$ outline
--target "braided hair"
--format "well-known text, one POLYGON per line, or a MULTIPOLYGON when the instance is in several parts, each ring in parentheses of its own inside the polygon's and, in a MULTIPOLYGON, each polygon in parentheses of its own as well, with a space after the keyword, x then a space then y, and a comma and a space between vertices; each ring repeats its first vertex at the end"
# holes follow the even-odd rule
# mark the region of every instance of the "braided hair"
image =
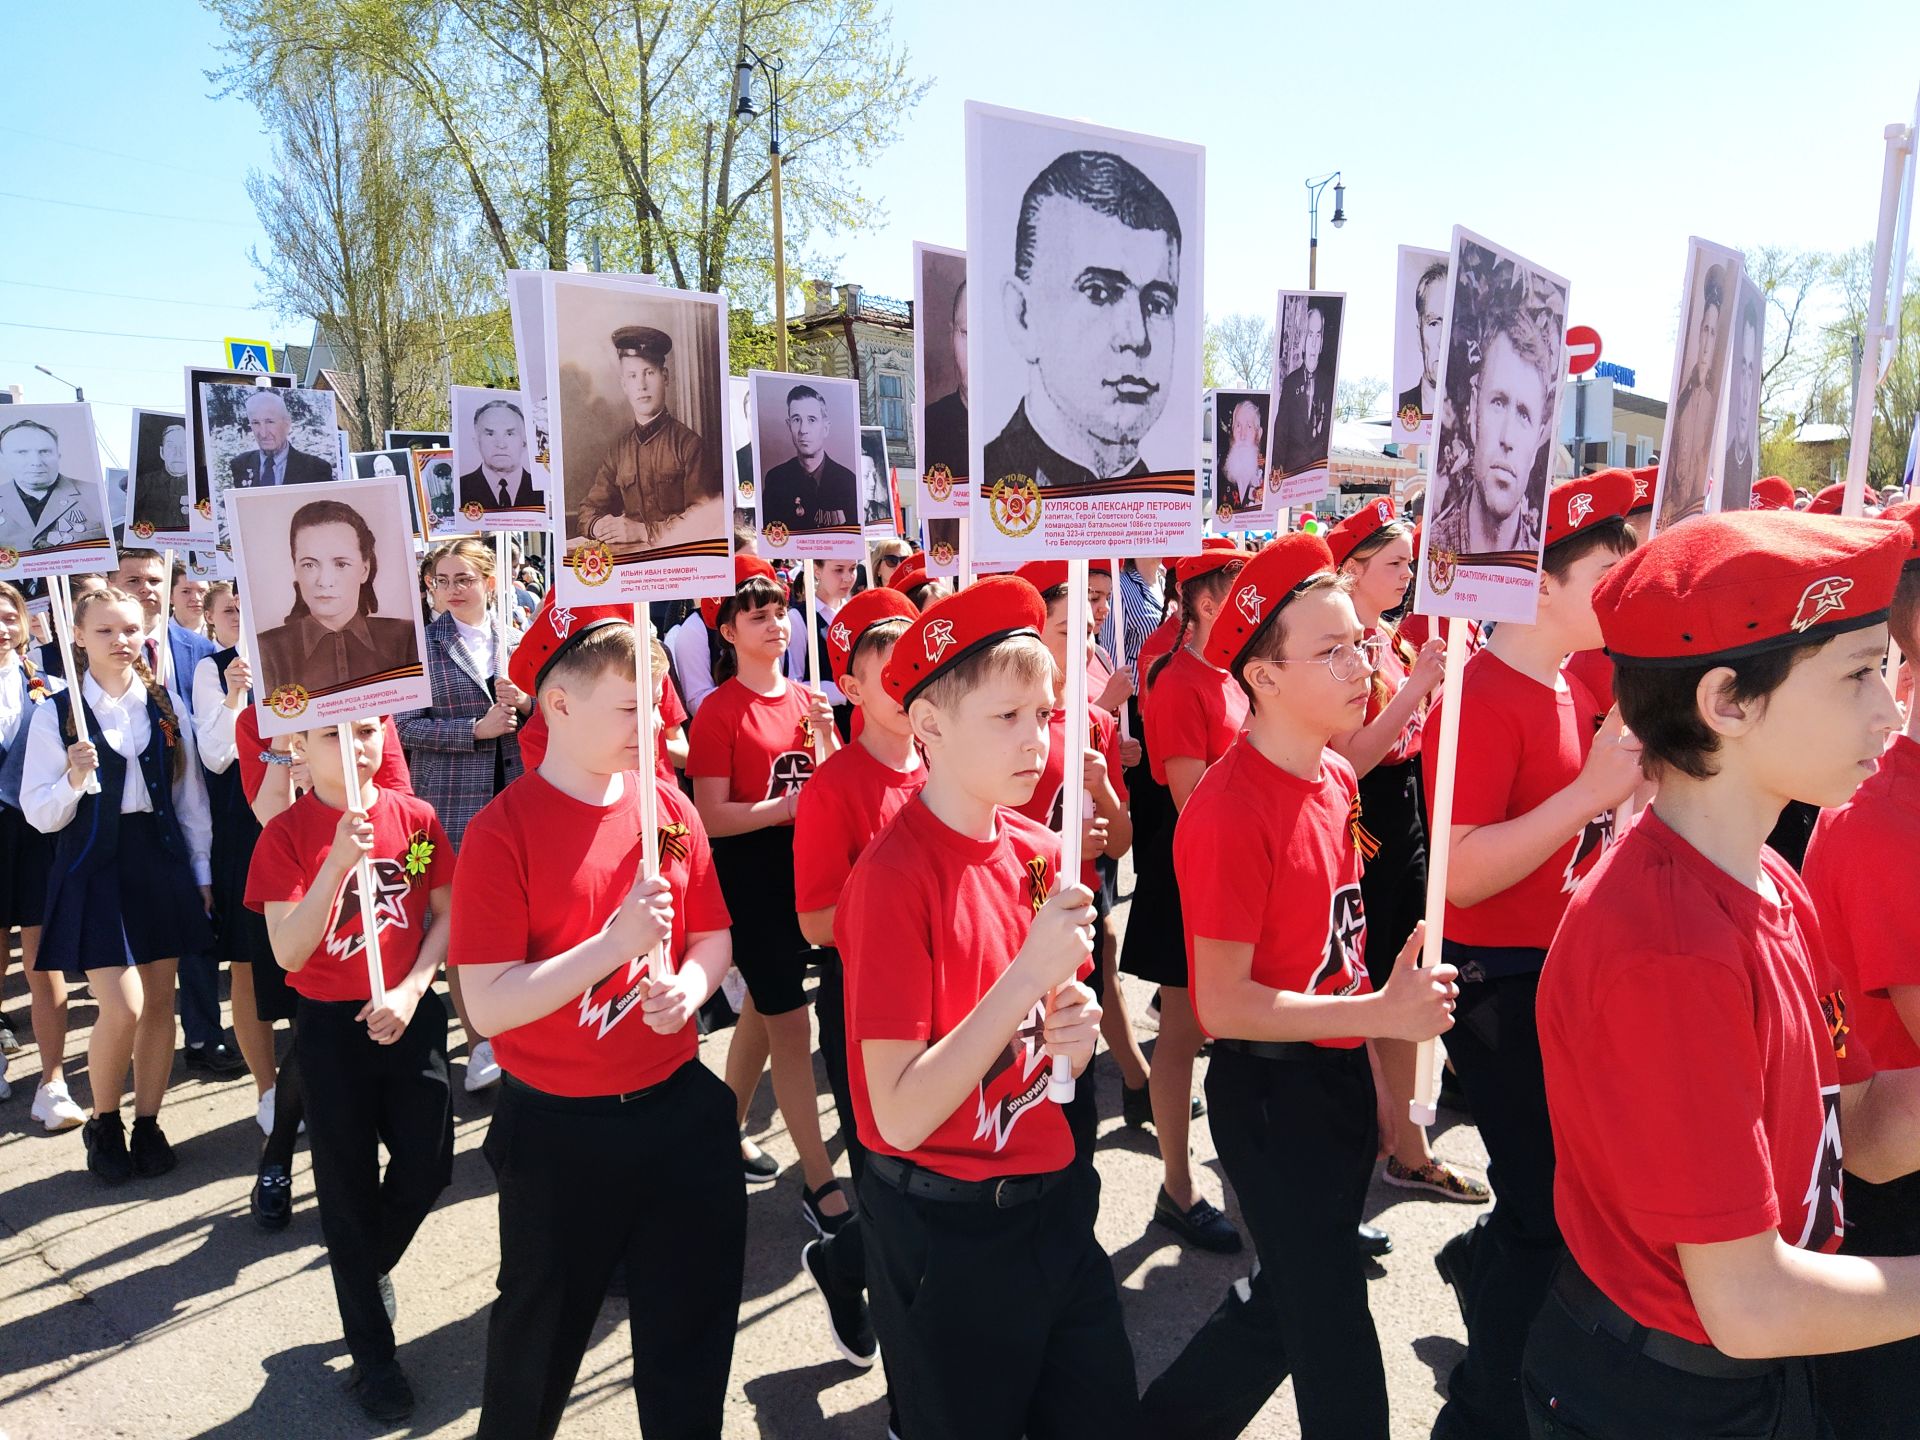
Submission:
POLYGON ((1178 583, 1181 623, 1173 645, 1166 653, 1158 657, 1148 671, 1147 684, 1149 688, 1178 652, 1187 645, 1189 635, 1193 627, 1199 600, 1205 598, 1221 604, 1245 562, 1234 561, 1178 583))
MULTIPOLYGON (((177 784, 185 772, 185 749, 181 741, 181 726, 166 687, 161 684, 140 652, 136 651, 131 667, 160 713, 163 738, 169 753, 169 781, 177 784)), ((87 612, 98 603, 129 604, 144 615, 144 609, 136 598, 122 590, 109 586, 103 589, 91 591, 74 602, 74 627, 77 635, 87 612)), ((86 653, 76 641, 78 669, 65 724, 65 733, 70 744, 78 741, 72 706, 83 702, 78 681, 89 668, 86 653)))

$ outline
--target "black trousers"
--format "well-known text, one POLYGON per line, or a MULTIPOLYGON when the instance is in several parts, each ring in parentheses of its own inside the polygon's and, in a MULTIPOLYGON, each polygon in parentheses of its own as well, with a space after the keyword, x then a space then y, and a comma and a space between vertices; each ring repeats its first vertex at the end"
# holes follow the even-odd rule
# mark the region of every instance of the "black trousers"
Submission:
POLYGON ((909 1196, 868 1171, 860 1186, 872 1316, 904 1434, 912 1440, 1043 1440, 1087 1436, 1124 1440, 1140 1435, 1135 1370, 1109 1259, 1093 1235, 1100 1180, 1090 1167, 1075 1164, 1059 1186, 1032 1202, 1001 1210, 989 1202, 951 1202, 909 1196))
POLYGON ((1142 1398, 1148 1434, 1182 1440, 1223 1440, 1240 1434, 1291 1372, 1301 1432, 1305 1440, 1388 1440, 1388 1404, 1383 1365, 1366 1293, 1365 1261, 1354 1244, 1378 1144, 1374 1085, 1365 1049, 1318 1049, 1286 1059, 1257 1058, 1216 1044, 1206 1080, 1211 1132, 1260 1259, 1249 1289, 1237 1286, 1142 1398))
POLYGON ((444 1002, 430 989, 422 998, 404 1034, 391 1045, 376 1044, 355 1016, 364 1002, 298 1001, 306 1116, 319 1214, 348 1350, 361 1367, 381 1367, 393 1358, 396 1343, 378 1288, 378 1278, 392 1270, 451 1177, 454 1136, 446 1051, 448 1021, 444 1002), (384 1142, 390 1158, 383 1176, 379 1163, 379 1146, 384 1142))
MULTIPOLYGON (((1525 1406, 1531 1440, 1831 1440, 1834 1434, 1816 1414, 1810 1363, 1801 1359, 1784 1360, 1764 1375, 1747 1378, 1709 1378, 1686 1373, 1650 1359, 1607 1334, 1582 1328, 1554 1296, 1548 1295, 1534 1321, 1525 1353, 1525 1406)), ((1901 1435, 1913 1434, 1911 1422, 1901 1435)))
POLYGON ((489 1319, 479 1438, 483 1440, 525 1440, 555 1436, 615 1267, 624 1265, 628 1281, 634 1392, 645 1440, 716 1440, 721 1432, 743 1277, 746 1213, 732 1091, 695 1058, 658 1085, 623 1103, 613 1096, 576 1100, 546 1095, 510 1080, 501 1089, 485 1147, 501 1197, 499 1292, 489 1319))
MULTIPOLYGON (((1920 1338, 1910 1338, 1870 1349, 1819 1356, 1813 1361, 1821 1410, 1841 1440, 1906 1440, 1920 1431, 1920 1338)), ((1844 1188, 1845 1235, 1840 1248, 1843 1254, 1867 1256, 1910 1256, 1920 1254, 1920 1172, 1880 1186, 1847 1175, 1844 1188)))
MULTIPOLYGON (((815 1000, 821 1056, 835 1104, 855 1192, 865 1170, 867 1151, 859 1139, 850 1088, 845 1021, 844 971, 836 948, 824 948, 814 952, 821 972, 815 1000)), ((861 1219, 856 1207, 837 1233, 823 1240, 821 1254, 844 1283, 864 1288, 866 1283, 864 1242, 860 1234, 861 1219)))
POLYGON ((1535 1011, 1538 973, 1461 983, 1454 1024, 1445 1041, 1488 1153, 1495 1206, 1476 1228, 1463 1296, 1469 1349, 1448 1378, 1448 1401, 1435 1423, 1433 1436, 1479 1440, 1523 1440, 1527 1433, 1519 1377, 1528 1331, 1545 1298, 1564 1247, 1553 1209, 1554 1157, 1535 1011))

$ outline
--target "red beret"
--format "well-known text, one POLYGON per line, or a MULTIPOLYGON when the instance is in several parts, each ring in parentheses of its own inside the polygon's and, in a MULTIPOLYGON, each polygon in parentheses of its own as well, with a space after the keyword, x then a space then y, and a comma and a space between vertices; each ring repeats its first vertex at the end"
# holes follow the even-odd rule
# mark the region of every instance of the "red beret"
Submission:
POLYGON ((1630 516, 1647 512, 1653 508, 1655 487, 1660 466, 1656 464, 1633 469, 1629 472, 1635 487, 1632 503, 1625 513, 1630 516))
POLYGON ((1181 558, 1171 562, 1177 584, 1183 586, 1193 579, 1229 565, 1246 561, 1251 556, 1234 539, 1221 536, 1211 536, 1203 538, 1201 554, 1181 558))
POLYGON ((1841 513, 1845 495, 1845 483, 1836 483, 1825 487, 1815 494, 1804 514, 1837 516, 1841 513))
POLYGON ((1920 501, 1909 500, 1898 502, 1883 509, 1879 518, 1900 523, 1913 532, 1913 547, 1908 556, 1903 567, 1909 569, 1920 565, 1920 501))
POLYGON ((1343 563, 1360 544, 1397 518, 1397 511, 1392 497, 1380 497, 1368 501, 1357 510, 1331 527, 1324 537, 1336 565, 1343 563))
POLYGON ((1766 510, 1793 509, 1795 490, 1784 478, 1777 476, 1768 476, 1755 481, 1752 487, 1750 502, 1750 509, 1766 510))
POLYGON ((1819 641, 1880 622, 1887 615, 1903 564, 1913 548, 1913 531, 1899 522, 1803 516, 1792 512, 1748 510, 1700 517, 1663 532, 1616 564, 1594 589, 1594 605, 1608 652, 1619 665, 1681 666, 1736 659, 1785 645, 1819 641))
POLYGON ((1547 521, 1545 543, 1547 547, 1571 538, 1582 530, 1607 519, 1626 516, 1635 502, 1637 483, 1632 473, 1623 469, 1609 469, 1584 478, 1560 482, 1549 490, 1546 507, 1547 521))
MULTIPOLYGON (((1013 572, 1034 586, 1044 597, 1048 591, 1065 586, 1068 582, 1068 562, 1058 560, 1029 561, 1013 572)), ((1088 560, 1089 575, 1112 575, 1111 561, 1104 559, 1088 560)))
POLYGON ((530 694, 537 694, 539 680, 556 659, 592 630, 614 623, 633 624, 634 610, 632 604, 620 605, 610 604, 567 606, 558 603, 551 588, 511 656, 508 665, 508 678, 514 686, 530 694))
MULTIPOLYGON (((786 594, 787 588, 768 561, 754 555, 740 554, 734 557, 734 592, 751 579, 758 577, 769 581, 786 594)), ((718 628, 720 607, 728 597, 708 597, 699 602, 700 612, 710 630, 718 628)))
POLYGON ((915 619, 919 613, 911 601, 898 591, 883 587, 864 591, 850 599, 841 609, 827 629, 826 636, 832 678, 837 682, 846 674, 854 649, 865 632, 881 622, 894 618, 915 619))
POLYGON ((887 581, 888 588, 901 593, 927 582, 927 558, 924 552, 917 552, 904 559, 887 581))
POLYGON ((1295 587, 1314 574, 1334 568, 1333 552, 1320 536, 1297 533, 1280 536, 1246 562, 1228 592, 1205 647, 1204 659, 1221 670, 1229 669, 1264 623, 1284 604, 1295 587))
POLYGON ((886 691, 904 707, 932 680, 973 654, 1004 639, 1024 633, 1039 637, 1046 624, 1046 606, 1032 585, 1014 574, 983 577, 952 595, 943 597, 916 618, 899 640, 881 678, 886 691))

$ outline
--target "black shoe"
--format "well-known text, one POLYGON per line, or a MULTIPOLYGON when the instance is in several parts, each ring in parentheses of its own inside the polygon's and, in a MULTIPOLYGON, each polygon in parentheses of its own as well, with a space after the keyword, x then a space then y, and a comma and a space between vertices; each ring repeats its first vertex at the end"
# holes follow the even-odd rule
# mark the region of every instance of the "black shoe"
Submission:
POLYGON ((801 1197, 804 1217, 822 1240, 836 1233, 846 1224, 852 1213, 851 1206, 837 1215, 826 1215, 820 1207, 820 1202, 830 1193, 840 1194, 845 1201, 849 1198, 837 1177, 830 1180, 817 1189, 810 1190, 803 1184, 801 1197))
POLYGON ((134 1166, 128 1151, 124 1123, 118 1111, 88 1120, 83 1127, 83 1141, 87 1159, 87 1168, 106 1184, 118 1186, 129 1180, 134 1173, 134 1166))
POLYGON ((261 1167, 250 1197, 250 1211, 255 1221, 263 1230, 274 1232, 284 1230, 290 1222, 292 1205, 291 1196, 291 1180, 287 1168, 277 1163, 261 1167))
POLYGON ((383 1273, 377 1277, 377 1287, 386 1316, 390 1324, 397 1320, 397 1299, 390 1273, 383 1273))
POLYGON ((158 1125, 156 1117, 136 1117, 132 1129, 130 1146, 133 1171, 143 1177, 151 1178, 164 1175, 175 1168, 177 1160, 173 1149, 158 1125))
POLYGON ((189 1070, 199 1070, 219 1076, 229 1076, 237 1074, 246 1068, 245 1062, 235 1049, 222 1040, 207 1045, 187 1046, 185 1054, 186 1065, 189 1070))
POLYGON ((1152 1218, 1154 1222, 1170 1228, 1186 1242, 1200 1249, 1219 1254, 1237 1254, 1242 1248, 1242 1240, 1237 1230, 1225 1215, 1204 1198, 1198 1198, 1193 1206, 1183 1211, 1171 1199, 1163 1186, 1158 1193, 1152 1218))
POLYGON ((775 1180, 780 1172, 780 1165, 771 1155, 755 1146, 755 1155, 741 1157, 745 1182, 750 1185, 764 1184, 775 1180))
POLYGON ((1393 1246, 1392 1238, 1384 1231, 1364 1223, 1358 1226, 1357 1239, 1359 1248, 1363 1256, 1376 1259, 1391 1253, 1393 1246))
POLYGON ((356 1364, 349 1370, 346 1389, 367 1417, 385 1424, 393 1424, 407 1420, 412 1414, 415 1402, 411 1387, 397 1362, 389 1361, 386 1365, 375 1369, 366 1369, 356 1364))
POLYGON ((1437 1097, 1437 1105, 1470 1118, 1470 1109, 1464 1089, 1451 1066, 1443 1066, 1437 1097))
POLYGON ((1443 1281, 1452 1289, 1464 1324, 1465 1319, 1466 1287, 1471 1272, 1474 1250, 1480 1228, 1476 1225, 1451 1238, 1434 1254, 1434 1264, 1443 1281))
MULTIPOLYGON (((1126 1125, 1138 1128, 1146 1128, 1152 1124, 1153 1118, 1149 1088, 1143 1085, 1137 1088, 1125 1086, 1123 1082, 1123 1120, 1126 1125)), ((1196 1094, 1191 1100, 1190 1119, 1200 1119, 1206 1112, 1206 1106, 1202 1098, 1196 1094)))
POLYGON ((821 1240, 807 1242, 802 1251, 802 1265, 827 1307, 831 1332, 836 1349, 849 1363, 864 1369, 873 1366, 878 1356, 877 1340, 872 1328, 868 1304, 862 1293, 839 1282, 826 1263, 821 1240))

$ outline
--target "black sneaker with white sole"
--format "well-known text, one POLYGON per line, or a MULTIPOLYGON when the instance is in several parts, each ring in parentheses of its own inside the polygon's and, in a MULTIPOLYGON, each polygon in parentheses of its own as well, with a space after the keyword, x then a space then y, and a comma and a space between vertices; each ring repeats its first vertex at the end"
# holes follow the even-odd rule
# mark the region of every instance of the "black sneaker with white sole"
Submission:
POLYGON ((817 1189, 808 1189, 803 1183, 801 1199, 804 1217, 820 1238, 824 1239, 839 1232, 844 1226, 852 1214, 851 1205, 837 1214, 829 1215, 821 1208, 821 1202, 830 1194, 839 1194, 846 1203, 849 1197, 838 1178, 833 1178, 817 1189))
POLYGON ((848 1362, 862 1369, 871 1368, 879 1355, 866 1298, 861 1291, 843 1284, 827 1264, 822 1241, 812 1240, 802 1250, 803 1267, 827 1308, 834 1346, 848 1362))
POLYGON ((752 1142, 742 1140, 743 1147, 751 1147, 752 1153, 742 1155, 743 1178, 748 1185, 769 1184, 778 1177, 781 1168, 777 1160, 752 1142))

